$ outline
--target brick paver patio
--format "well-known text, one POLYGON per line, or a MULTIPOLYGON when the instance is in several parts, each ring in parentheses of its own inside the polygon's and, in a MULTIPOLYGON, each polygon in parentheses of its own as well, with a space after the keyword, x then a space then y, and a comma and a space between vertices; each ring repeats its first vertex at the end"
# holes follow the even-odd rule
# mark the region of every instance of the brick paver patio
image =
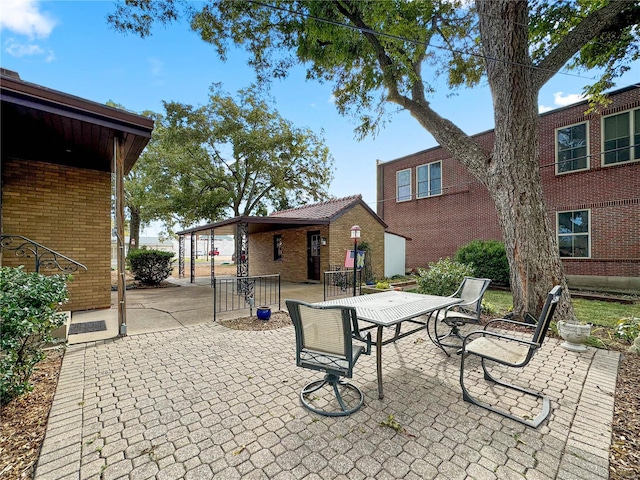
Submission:
MULTIPOLYGON (((589 348, 588 353, 578 354, 561 349, 558 341, 550 339, 518 379, 552 396, 552 413, 549 421, 534 430, 462 401, 458 380, 459 357, 447 358, 420 333, 383 348, 385 400, 377 400, 375 355, 362 357, 356 367, 353 381, 367 394, 363 409, 346 418, 321 417, 301 408, 298 397, 301 387, 319 374, 295 367, 295 344, 293 327, 267 331, 235 331, 211 322, 167 331, 70 346, 65 355, 61 375, 35 479, 225 479, 256 478, 363 479, 475 478, 480 479, 608 479, 608 460, 618 353, 589 348), (399 424, 397 431, 383 424, 391 414, 399 424)), ((518 398, 504 399, 515 404, 518 398)))

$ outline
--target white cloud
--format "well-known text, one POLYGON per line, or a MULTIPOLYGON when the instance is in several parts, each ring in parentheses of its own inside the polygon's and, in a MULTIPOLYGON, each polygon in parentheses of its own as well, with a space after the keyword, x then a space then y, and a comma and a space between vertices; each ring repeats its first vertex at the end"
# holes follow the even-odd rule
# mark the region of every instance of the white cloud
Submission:
POLYGON ((547 106, 540 104, 539 107, 539 113, 544 113, 554 109, 558 107, 562 107, 577 103, 584 100, 588 98, 580 94, 566 94, 563 92, 556 92, 553 94, 554 98, 554 106, 547 106))
POLYGON ((331 104, 335 104, 336 100, 336 97, 332 94, 331 94, 328 100, 328 103, 331 104))
POLYGON ((152 77, 159 77, 163 75, 164 71, 164 62, 158 58, 152 57, 148 59, 148 61, 152 77))
POLYGON ((30 39, 39 38, 47 38, 55 26, 57 22, 49 13, 40 11, 38 1, 34 0, 2 0, 2 13, 0 17, 0 29, 5 29, 17 34, 26 36, 30 39))
POLYGON ((25 44, 18 42, 13 39, 10 39, 5 43, 6 47, 6 52, 15 57, 21 57, 31 55, 39 55, 45 53, 43 49, 39 45, 33 44, 25 44))
POLYGON ((554 95, 554 104, 558 106, 565 106, 580 102, 587 98, 581 94, 564 94, 564 92, 555 92, 554 95))

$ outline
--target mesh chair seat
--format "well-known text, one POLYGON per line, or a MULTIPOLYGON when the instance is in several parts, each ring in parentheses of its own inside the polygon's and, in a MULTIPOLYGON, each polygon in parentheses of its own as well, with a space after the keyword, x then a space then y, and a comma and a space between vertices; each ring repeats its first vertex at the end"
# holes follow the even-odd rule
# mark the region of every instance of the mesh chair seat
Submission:
POLYGON ((491 360, 498 361, 503 363, 520 364, 525 361, 530 349, 529 345, 503 340, 498 338, 486 337, 480 337, 469 343, 466 347, 466 352, 475 354, 491 360))
POLYGON ((452 325, 457 322, 464 323, 478 323, 478 315, 475 313, 467 313, 463 311, 452 310, 447 311, 446 315, 443 315, 442 321, 448 325, 452 325))

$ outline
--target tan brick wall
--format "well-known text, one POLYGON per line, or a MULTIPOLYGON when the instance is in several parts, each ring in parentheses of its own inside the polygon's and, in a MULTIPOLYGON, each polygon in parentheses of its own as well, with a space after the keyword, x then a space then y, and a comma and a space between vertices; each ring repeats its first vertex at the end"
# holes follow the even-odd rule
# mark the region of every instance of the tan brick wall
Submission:
POLYGON ((329 240, 331 264, 344 265, 346 251, 353 249, 354 244, 350 237, 350 230, 353 225, 358 225, 361 229, 361 239, 369 243, 372 249, 371 256, 373 274, 374 278, 382 278, 384 275, 384 227, 361 205, 357 205, 348 211, 331 223, 329 230, 329 240))
MULTIPOLYGON (((64 308, 72 311, 97 308, 108 308, 110 304, 110 191, 111 179, 109 173, 38 162, 3 159, 2 170, 2 230, 4 234, 22 235, 77 261, 85 265, 89 271, 79 271, 68 285, 71 300, 64 308)), ((22 263, 12 251, 2 251, 2 266, 16 266, 22 263)), ((25 263, 25 269, 34 271, 34 264, 30 261, 25 263)))
POLYGON ((321 237, 327 238, 327 245, 320 246, 321 278, 322 282, 322 273, 329 270, 331 265, 344 265, 346 250, 353 250, 353 243, 350 239, 350 229, 352 225, 359 225, 362 229, 362 239, 370 243, 372 247, 372 266, 375 278, 382 278, 384 271, 384 228, 361 204, 356 206, 338 218, 330 225, 321 225, 292 229, 286 229, 250 235, 249 246, 249 275, 280 274, 283 281, 304 282, 308 281, 307 260, 307 232, 319 231, 321 237), (283 260, 274 260, 273 249, 273 239, 275 235, 282 235, 283 260))
MULTIPOLYGON (((298 282, 304 282, 308 281, 307 258, 307 232, 320 231, 321 237, 328 237, 328 225, 319 225, 302 228, 292 229, 286 229, 250 235, 249 248, 249 261, 250 275, 280 274, 283 281, 298 282), (274 260, 273 247, 274 235, 282 235, 282 260, 274 260)), ((321 273, 328 269, 329 261, 327 257, 328 246, 320 246, 321 273)))

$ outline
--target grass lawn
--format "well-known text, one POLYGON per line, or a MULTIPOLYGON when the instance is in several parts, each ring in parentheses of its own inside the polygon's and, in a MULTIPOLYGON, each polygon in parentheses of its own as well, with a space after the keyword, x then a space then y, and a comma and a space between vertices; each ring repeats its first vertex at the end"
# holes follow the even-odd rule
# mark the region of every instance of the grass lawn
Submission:
MULTIPOLYGON (((572 303, 577 317, 579 321, 594 325, 612 328, 616 327, 616 322, 622 318, 634 316, 640 318, 640 304, 636 303, 630 305, 618 303, 594 300, 578 299, 572 299, 572 303)), ((508 312, 512 307, 512 296, 510 292, 491 290, 486 290, 484 297, 484 301, 489 303, 497 312, 496 316, 501 316, 508 312)))

